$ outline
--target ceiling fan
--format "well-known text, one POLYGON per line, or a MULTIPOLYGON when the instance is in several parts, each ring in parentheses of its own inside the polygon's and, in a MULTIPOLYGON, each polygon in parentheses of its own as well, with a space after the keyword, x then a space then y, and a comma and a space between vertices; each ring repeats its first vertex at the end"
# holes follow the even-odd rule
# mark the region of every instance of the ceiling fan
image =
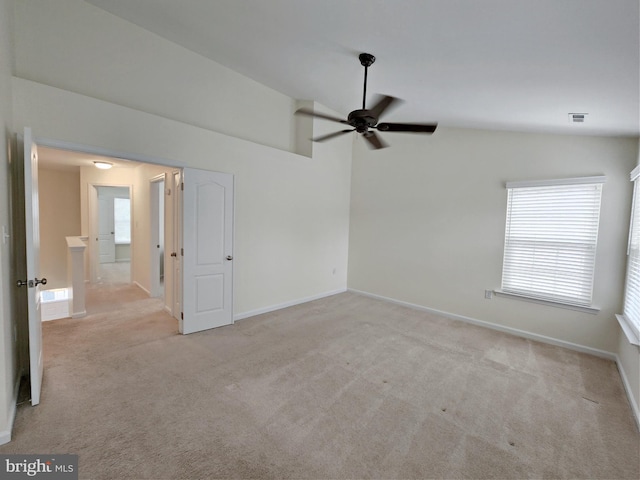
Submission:
POLYGON ((294 114, 315 117, 349 125, 353 128, 343 130, 311 139, 316 142, 321 142, 355 131, 361 133, 371 148, 378 149, 389 146, 372 130, 395 132, 402 132, 432 134, 437 129, 437 123, 429 124, 399 123, 378 123, 380 116, 394 104, 398 103, 400 99, 390 96, 382 96, 372 108, 366 109, 366 95, 368 67, 375 63, 375 56, 362 52, 359 56, 360 64, 365 67, 364 76, 364 87, 362 109, 351 111, 346 120, 333 116, 315 112, 310 109, 301 108, 294 114))

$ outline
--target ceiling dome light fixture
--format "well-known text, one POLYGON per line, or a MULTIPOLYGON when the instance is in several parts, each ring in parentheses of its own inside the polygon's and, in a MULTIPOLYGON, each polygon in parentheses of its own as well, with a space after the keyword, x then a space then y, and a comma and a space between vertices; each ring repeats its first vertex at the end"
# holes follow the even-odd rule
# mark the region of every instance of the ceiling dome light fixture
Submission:
POLYGON ((93 162, 95 166, 95 167, 100 169, 107 170, 113 167, 113 164, 108 162, 100 161, 95 161, 93 162))

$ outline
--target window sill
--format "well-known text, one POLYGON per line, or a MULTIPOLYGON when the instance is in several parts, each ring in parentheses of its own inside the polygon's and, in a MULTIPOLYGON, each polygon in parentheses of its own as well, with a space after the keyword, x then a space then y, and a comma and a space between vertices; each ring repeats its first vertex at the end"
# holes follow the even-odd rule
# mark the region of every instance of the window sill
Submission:
POLYGON ((582 306, 541 299, 524 295, 501 291, 502 290, 495 290, 494 293, 499 296, 517 299, 533 303, 560 308, 568 309, 581 312, 593 314, 598 314, 601 310, 596 307, 592 307, 582 306))
POLYGON ((640 339, 635 331, 632 327, 629 322, 625 316, 620 314, 616 314, 616 317, 619 323, 629 342, 633 345, 640 346, 640 339))

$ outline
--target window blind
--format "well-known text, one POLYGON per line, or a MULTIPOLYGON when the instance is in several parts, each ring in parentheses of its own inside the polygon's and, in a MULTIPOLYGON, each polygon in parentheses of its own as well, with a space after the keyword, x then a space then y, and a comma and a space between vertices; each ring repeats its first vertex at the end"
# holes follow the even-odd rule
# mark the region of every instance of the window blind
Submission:
POLYGON ((623 314, 634 331, 636 337, 639 337, 640 327, 640 187, 638 184, 638 176, 636 170, 632 174, 632 180, 634 180, 634 188, 631 220, 628 249, 627 273, 623 314))
POLYGON ((527 182, 507 184, 508 196, 502 286, 504 292, 573 305, 591 306, 602 187, 605 177, 587 177, 583 179, 554 180, 547 182, 527 182))
POLYGON ((114 239, 116 244, 127 244, 131 243, 131 231, 130 208, 130 199, 126 198, 114 198, 114 229, 115 235, 114 239))

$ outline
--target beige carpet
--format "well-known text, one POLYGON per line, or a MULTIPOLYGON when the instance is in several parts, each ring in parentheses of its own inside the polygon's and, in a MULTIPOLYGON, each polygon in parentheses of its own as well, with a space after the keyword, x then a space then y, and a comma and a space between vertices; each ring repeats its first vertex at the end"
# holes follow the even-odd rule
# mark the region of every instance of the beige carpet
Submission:
POLYGON ((130 286, 113 285, 92 294, 90 317, 49 322, 44 325, 46 364, 41 406, 19 408, 12 442, 0 448, 1 453, 78 453, 81 478, 146 479, 284 478, 564 478, 639 479, 640 439, 614 362, 518 338, 353 294, 344 294, 240 321, 235 325, 184 337, 177 334, 176 321, 160 311, 161 304, 130 286), (126 302, 125 311, 116 302, 126 302))

